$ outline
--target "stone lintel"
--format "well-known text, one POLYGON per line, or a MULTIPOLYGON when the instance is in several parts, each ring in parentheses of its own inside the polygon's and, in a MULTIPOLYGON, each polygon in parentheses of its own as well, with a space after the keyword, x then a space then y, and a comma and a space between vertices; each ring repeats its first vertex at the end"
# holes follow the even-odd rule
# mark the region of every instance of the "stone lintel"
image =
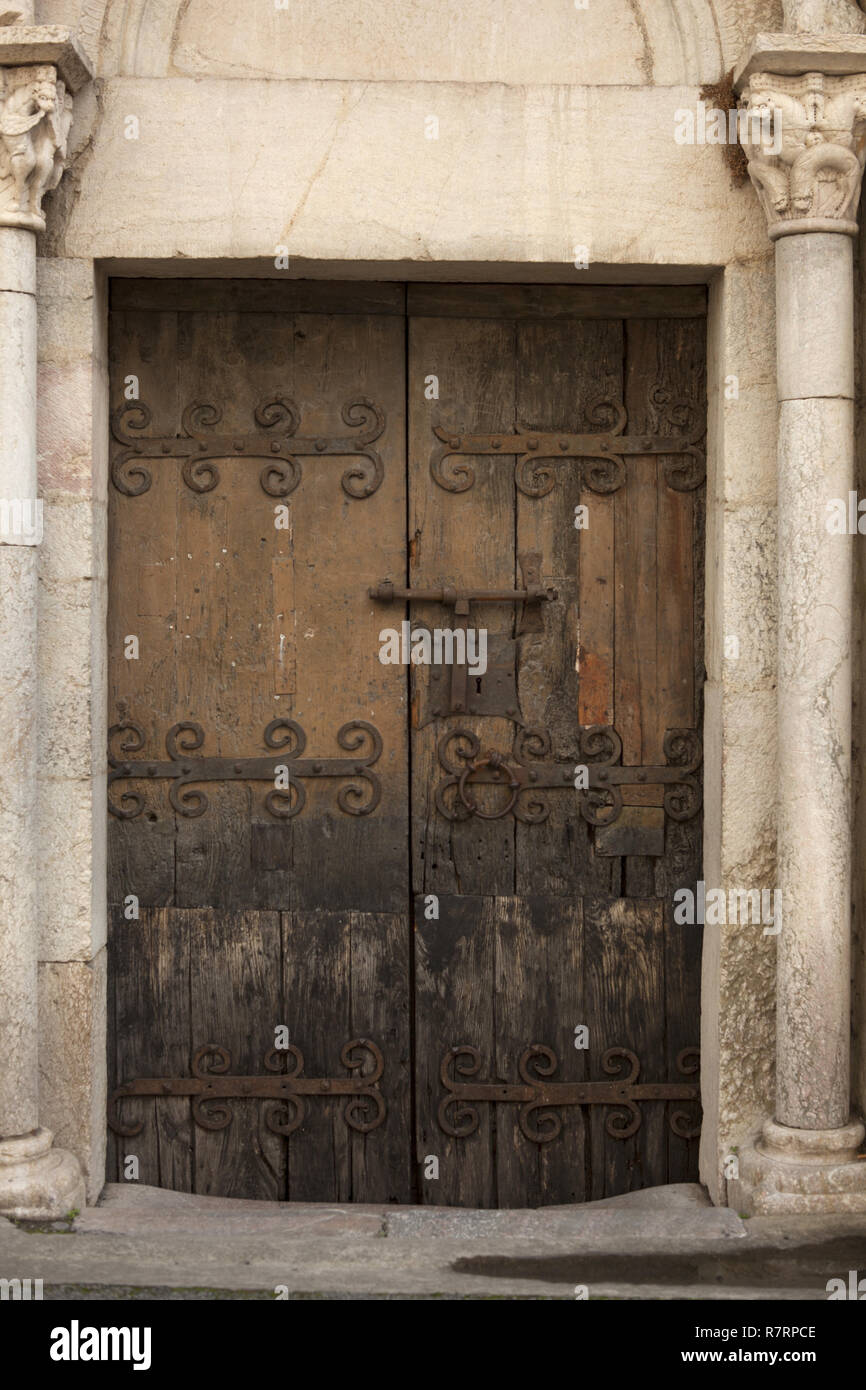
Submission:
POLYGON ((57 68, 60 77, 71 92, 79 91, 92 77, 92 64, 72 30, 65 26, 12 25, 0 27, 0 67, 13 67, 27 65, 51 65, 57 68))
POLYGON ((866 35, 824 35, 773 33, 759 33, 752 41, 746 53, 734 69, 734 87, 740 93, 754 73, 767 72, 782 76, 800 76, 812 72, 820 72, 833 77, 866 74, 866 35))

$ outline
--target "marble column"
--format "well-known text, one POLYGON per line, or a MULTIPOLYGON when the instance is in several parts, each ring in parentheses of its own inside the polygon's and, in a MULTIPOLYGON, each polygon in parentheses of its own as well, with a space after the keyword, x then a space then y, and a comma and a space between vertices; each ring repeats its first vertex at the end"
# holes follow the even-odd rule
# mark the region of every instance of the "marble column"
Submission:
MULTIPOLYGON (((744 113, 755 117, 740 133, 776 254, 778 433, 778 720, 779 740, 777 873, 782 905, 776 992, 777 1039, 775 1115, 740 1159, 740 1177, 731 1194, 739 1209, 758 1213, 866 1210, 866 1165, 857 1161, 865 1128, 850 1112, 852 578, 854 537, 833 525, 835 502, 846 504, 854 485, 854 238, 866 147, 866 68, 839 76, 797 69, 797 39, 790 39, 784 74, 753 70, 743 85, 744 113)), ((804 66, 815 61, 815 40, 801 54, 804 66)))
POLYGON ((37 841, 36 686, 37 664, 37 550, 41 535, 36 460, 36 232, 45 228, 41 196, 61 178, 72 115, 72 90, 87 75, 83 59, 66 30, 28 25, 33 6, 18 4, 23 22, 0 27, 0 1215, 51 1220, 84 1203, 84 1186, 78 1162, 72 1155, 53 1148, 51 1132, 39 1125, 38 1052, 39 1015, 37 994, 39 845, 37 841))

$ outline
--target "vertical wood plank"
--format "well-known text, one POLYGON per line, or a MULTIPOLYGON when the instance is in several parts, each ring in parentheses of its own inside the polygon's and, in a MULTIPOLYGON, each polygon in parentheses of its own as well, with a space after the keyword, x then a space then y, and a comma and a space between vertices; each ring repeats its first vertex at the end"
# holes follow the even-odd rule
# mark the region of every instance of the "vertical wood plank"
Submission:
POLYGON ((295 692, 296 684, 296 617, 294 593, 294 563, 292 555, 278 555, 272 562, 274 624, 274 690, 276 695, 289 695, 295 692))
MULTIPOLYGON (((581 488, 582 464, 579 460, 549 461, 556 483, 545 497, 528 497, 515 488, 518 554, 535 551, 544 557, 543 582, 557 588, 557 602, 543 605, 543 631, 520 636, 519 695, 527 729, 541 729, 550 737, 551 758, 567 769, 580 762, 579 711, 584 675, 578 671, 581 649, 597 701, 604 690, 603 668, 607 664, 607 682, 613 679, 613 651, 593 644, 610 636, 608 591, 612 591, 612 553, 604 545, 605 522, 610 515, 609 506, 595 507, 599 497, 581 488), (598 565, 604 551, 606 575, 582 574, 584 546, 598 521, 601 535, 590 554, 598 565), (574 520, 578 503, 589 507, 589 530, 576 530, 574 520)), ((622 396, 623 336, 620 322, 526 321, 517 325, 518 418, 526 425, 544 431, 592 431, 591 411, 600 399, 617 402, 622 396)), ((576 883, 585 891, 611 891, 614 862, 593 855, 591 828, 580 813, 577 794, 541 793, 550 810, 543 823, 516 825, 517 890, 533 894, 572 894, 576 883)))
MULTIPOLYGON (((142 1077, 178 1077, 190 1074, 190 983, 188 914, 171 908, 142 908, 139 919, 127 921, 117 907, 109 914, 110 1004, 109 1059, 114 1063, 109 1076, 109 1089, 142 1077)), ((140 1135, 114 1138, 117 1180, 121 1180, 123 1156, 134 1155, 139 1159, 139 1182, 180 1191, 193 1191, 193 1131, 190 1102, 184 1097, 124 1101, 118 1110, 122 1124, 144 1123, 140 1135)))
MULTIPOLYGON (((165 722, 175 705, 174 636, 177 608, 176 466, 155 461, 147 464, 152 478, 150 489, 140 496, 128 496, 108 481, 108 543, 111 560, 107 628, 109 726, 133 721, 143 729, 145 740, 141 756, 164 757, 165 722), (126 659, 126 638, 138 637, 138 659, 126 659), (142 593, 141 578, 150 579, 142 593)), ((112 411, 141 404, 150 410, 152 433, 174 433, 178 406, 176 314, 133 312, 112 314, 110 330, 110 390, 112 411), (139 400, 126 401, 126 378, 138 377, 139 400)), ((145 809, 133 820, 108 817, 109 901, 120 903, 127 894, 135 894, 143 906, 172 905, 175 901, 175 818, 164 786, 147 787, 140 783, 133 788, 123 784, 111 794, 116 805, 127 789, 143 797, 145 809)), ((122 445, 112 440, 112 460, 125 451, 122 445)))
MULTIPOLYGON (((514 588, 515 544, 513 457, 468 459, 476 474, 473 486, 460 493, 444 490, 430 476, 430 460, 437 443, 434 425, 467 432, 512 431, 515 424, 515 324, 491 320, 411 319, 409 333, 409 483, 410 585, 414 587, 514 588), (433 374, 439 379, 439 400, 425 399, 425 381, 433 374)), ((488 745, 509 753, 514 729, 509 719, 447 715, 412 733, 413 881, 416 892, 511 893, 514 888, 514 820, 448 820, 436 810, 434 788, 447 776, 438 759, 439 740, 458 727, 474 733, 488 745)), ((514 630, 514 605, 485 603, 470 610, 470 624, 510 639, 514 630)), ((408 615, 413 624, 450 629, 454 624, 454 609, 445 605, 414 603, 408 615)), ((397 628, 405 613, 395 605, 388 624, 397 628)), ((418 669, 416 682, 429 682, 429 668, 418 669)), ((483 790, 480 803, 487 809, 483 790)))
MULTIPOLYGON (((488 1080, 495 1053, 494 1003, 496 908, 493 900, 440 894, 438 921, 425 918, 423 896, 415 899, 415 1016, 416 1078, 416 1159, 422 1176, 427 1158, 438 1159, 439 1179, 421 1181, 420 1200, 426 1204, 487 1207, 495 1205, 494 1146, 495 1121, 489 1105, 477 1105, 477 1126, 464 1137, 448 1135, 440 1123, 439 1106, 448 1097, 440 1075, 441 1064, 452 1048, 469 1047, 481 1054, 476 1079, 488 1080)), ((444 1116, 449 1126, 460 1129, 466 1118, 466 1107, 461 1101, 450 1104, 444 1116)), ((472 1079, 455 1071, 453 1058, 448 1071, 457 1083, 472 1079)))
MULTIPOLYGON (((339 745, 337 732, 351 720, 364 720, 377 728, 384 747, 373 770, 381 785, 381 800, 371 815, 353 815, 340 808, 338 797, 353 785, 360 794, 350 804, 364 802, 364 781, 308 780, 306 807, 293 823, 295 877, 292 898, 298 907, 400 912, 406 909, 408 739, 406 669, 380 662, 379 632, 393 622, 390 610, 371 600, 368 589, 387 573, 400 580, 406 571, 405 386, 405 322, 393 316, 311 315, 297 315, 293 323, 295 392, 306 436, 349 436, 353 433, 341 414, 351 403, 366 397, 386 413, 386 430, 375 443, 384 469, 382 484, 363 500, 349 497, 340 485, 342 476, 358 459, 350 449, 345 457, 305 458, 302 482, 293 494, 293 551, 298 653, 296 694, 288 704, 307 735, 306 757, 351 759, 352 749, 339 745)), ((358 749, 360 759, 370 751, 369 741, 358 749)))
MULTIPOLYGON (((274 1045, 275 1028, 286 1021, 281 981, 281 947, 279 914, 205 909, 187 913, 190 947, 190 978, 192 1051, 211 1043, 229 1050, 232 1075, 256 1076, 265 1074, 264 1058, 274 1045)), ((285 1141, 266 1126, 267 1101, 234 1099, 213 1106, 226 1106, 233 1116, 228 1127, 214 1131, 195 1126, 195 1191, 207 1195, 278 1200, 285 1193, 285 1141)))
MULTIPOLYGON (((349 1074, 341 1054, 345 1045, 356 1038, 370 1038, 381 1049, 385 1069, 379 1085, 387 1109, 383 1123, 365 1135, 351 1129, 345 1121, 346 1098, 308 1098, 304 1123, 288 1140, 289 1198, 298 1201, 411 1201, 410 1140, 409 938, 406 915, 332 912, 317 909, 282 915, 286 1015, 291 1040, 303 1053, 305 1077, 348 1078, 349 1074)), ((369 1106, 359 1118, 370 1120, 374 1112, 369 1106)))
MULTIPOLYGON (((406 912, 398 914, 351 913, 347 926, 350 935, 351 1037, 373 1039, 383 1053, 384 1071, 380 1086, 387 1112, 383 1124, 366 1134, 349 1131, 353 1202, 409 1202, 415 1200, 416 1176, 412 1171, 411 1058, 410 1023, 410 920, 406 912)), ((369 1109, 364 1118, 373 1118, 369 1109)))
MULTIPOLYGON (((665 1029, 664 930, 660 905, 652 900, 624 899, 613 902, 598 898, 584 899, 584 931, 586 1008, 590 1037, 589 1065, 592 1079, 609 1081, 617 1078, 602 1071, 602 1058, 607 1049, 624 1047, 636 1054, 640 1065, 640 1081, 666 1080, 665 1029)), ((605 1128, 610 1110, 605 1106, 593 1106, 590 1118, 591 1183, 587 1198, 596 1199, 667 1182, 667 1105, 658 1101, 640 1104, 641 1126, 630 1139, 613 1138, 605 1128)))
MULTIPOLYGON (((496 899, 493 908, 497 920, 495 975, 495 1067, 490 1076, 518 1083, 520 1058, 533 1043, 549 1047, 557 1057, 558 1069, 548 1079, 556 1082, 585 1080, 587 1052, 574 1049, 576 1026, 585 1023, 581 901, 547 897, 496 899)), ((532 1207, 585 1201, 586 1124, 580 1106, 552 1107, 562 1126, 560 1135, 549 1142, 534 1142, 521 1131, 518 1105, 496 1105, 496 1203, 501 1207, 532 1207)), ((544 1133, 547 1127, 539 1111, 527 1121, 544 1133)))

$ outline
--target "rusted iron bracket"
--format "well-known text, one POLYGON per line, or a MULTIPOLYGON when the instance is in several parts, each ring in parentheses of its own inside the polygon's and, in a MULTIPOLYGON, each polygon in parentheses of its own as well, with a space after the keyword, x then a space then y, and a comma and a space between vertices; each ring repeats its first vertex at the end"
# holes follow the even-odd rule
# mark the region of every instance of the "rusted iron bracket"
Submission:
MULTIPOLYGON (((112 741, 124 735, 117 745, 121 754, 138 753, 145 745, 144 729, 132 722, 115 725, 109 730, 108 787, 119 781, 169 781, 169 803, 178 814, 189 819, 204 814, 208 807, 207 795, 194 787, 205 782, 266 781, 273 784, 263 803, 270 814, 279 819, 293 818, 303 810, 306 799, 303 781, 308 778, 334 778, 350 780, 338 793, 337 804, 344 813, 359 816, 374 812, 381 797, 381 783, 371 769, 381 755, 383 744, 377 728, 363 720, 351 720, 337 732, 338 745, 354 754, 348 758, 302 759, 307 735, 294 720, 279 717, 270 722, 262 735, 267 748, 284 752, 259 758, 193 757, 189 754, 203 745, 205 735, 201 726, 193 722, 176 723, 168 732, 165 740, 169 761, 117 757, 112 751, 112 741), (278 769, 285 769, 281 776, 287 785, 277 785, 278 769), (357 753, 367 743, 369 752, 357 753)), ((118 805, 109 799, 109 812, 121 819, 135 819, 144 808, 144 799, 137 792, 123 791, 118 805)))
POLYGON ((258 431, 218 434, 213 431, 222 419, 221 407, 196 401, 183 410, 180 434, 172 436, 148 436, 142 433, 152 422, 151 410, 143 401, 129 402, 113 413, 110 426, 115 440, 125 448, 111 463, 111 478, 116 489, 129 497, 140 496, 151 488, 152 476, 141 460, 162 458, 183 459, 182 475, 187 486, 196 493, 206 493, 218 486, 221 478, 213 460, 241 457, 265 462, 259 478, 263 492, 274 497, 287 497, 301 482, 300 457, 357 456, 355 462, 342 474, 341 485, 348 496, 358 499, 369 497, 380 487, 384 474, 381 458, 372 445, 386 430, 386 414, 368 398, 358 398, 342 407, 342 420, 359 431, 347 437, 297 436, 302 414, 296 404, 287 397, 276 397, 260 403, 253 412, 258 431))
POLYGON ((593 826, 608 826, 617 820, 623 809, 622 786, 665 785, 664 808, 671 820, 687 821, 697 814, 702 804, 701 784, 695 774, 703 759, 700 740, 696 730, 669 730, 664 737, 665 766, 622 766, 622 741, 613 726, 590 726, 579 729, 580 757, 567 763, 548 761, 550 753, 550 737, 544 730, 517 730, 511 757, 492 749, 482 756, 480 738, 465 728, 450 730, 438 743, 439 764, 450 774, 435 790, 436 805, 443 816, 454 821, 475 816, 493 821, 512 813, 521 822, 536 824, 546 820, 551 810, 546 800, 536 794, 542 790, 569 790, 577 796, 581 814, 593 826), (507 792, 507 799, 495 810, 481 810, 471 789, 478 784, 493 784, 507 792), (577 785, 577 765, 585 769, 587 786, 577 785))
POLYGON ((665 456, 664 473, 668 486, 677 491, 691 491, 703 484, 706 474, 705 451, 699 446, 706 430, 702 422, 694 423, 697 412, 689 402, 671 402, 666 392, 656 387, 651 394, 652 405, 663 411, 666 421, 686 433, 626 435, 627 411, 620 402, 599 399, 586 411, 589 422, 608 429, 598 433, 546 432, 521 425, 516 432, 500 431, 476 435, 434 426, 434 433, 441 443, 431 456, 430 469, 436 484, 451 492, 463 492, 473 486, 475 471, 464 462, 445 464, 455 456, 516 457, 514 473, 517 489, 528 497, 541 497, 553 491, 557 476, 551 461, 557 459, 592 460, 582 468, 582 485, 600 494, 615 493, 627 480, 625 456, 665 456))
POLYGON ((286 1137, 299 1130, 306 1117, 306 1099, 314 1098, 349 1097, 342 1116, 349 1128, 366 1134, 382 1124, 386 1115, 385 1102, 378 1085, 384 1070, 383 1053, 371 1039, 357 1038, 346 1043, 341 1050, 341 1063, 355 1076, 331 1078, 303 1077, 304 1057, 297 1047, 291 1045, 285 1050, 268 1052, 263 1061, 269 1075, 231 1076, 231 1054, 217 1044, 205 1044, 194 1052, 189 1078, 140 1078, 115 1088, 108 1101, 108 1124, 116 1134, 130 1138, 142 1132, 145 1121, 125 1125, 118 1116, 118 1103, 127 1098, 191 1097, 193 1121, 203 1129, 214 1131, 226 1128, 233 1118, 231 1109, 219 1101, 242 1099, 269 1099, 277 1102, 266 1109, 264 1117, 268 1129, 286 1137), (372 1070, 361 1070, 372 1061, 372 1070))
MULTIPOLYGON (((480 1051, 466 1044, 452 1047, 441 1060, 440 1079, 448 1093, 438 1107, 438 1122, 445 1134, 462 1139, 477 1131, 479 1123, 478 1103, 520 1105, 518 1125, 525 1139, 542 1144, 554 1141, 563 1130, 559 1109, 566 1106, 603 1105, 611 1109, 604 1122, 607 1134, 622 1141, 634 1135, 643 1123, 638 1102, 700 1102, 700 1089, 696 1081, 685 1083, 639 1083, 640 1063, 636 1054, 623 1046, 607 1049, 601 1059, 602 1068, 614 1081, 563 1082, 550 1080, 557 1070, 558 1060, 552 1048, 535 1042, 524 1051, 517 1066, 521 1082, 509 1083, 457 1079, 477 1077, 483 1063, 480 1051)), ((682 1109, 668 1115, 671 1131, 685 1139, 696 1138, 701 1130, 682 1109)), ((699 1067, 699 1049, 687 1048, 677 1056, 677 1072, 683 1076, 695 1076, 699 1067)))

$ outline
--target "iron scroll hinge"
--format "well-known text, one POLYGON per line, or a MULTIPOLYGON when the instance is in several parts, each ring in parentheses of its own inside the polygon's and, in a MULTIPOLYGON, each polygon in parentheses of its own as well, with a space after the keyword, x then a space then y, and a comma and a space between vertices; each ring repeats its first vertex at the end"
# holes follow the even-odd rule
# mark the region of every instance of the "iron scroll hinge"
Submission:
POLYGON ((702 748, 697 730, 669 729, 663 743, 667 763, 663 766, 622 765, 622 740, 611 726, 588 726, 579 730, 580 761, 552 762, 550 737, 545 731, 518 729, 510 757, 494 748, 483 753, 479 738, 467 728, 452 729, 441 738, 438 748, 439 763, 449 775, 435 788, 437 810, 449 820, 476 818, 494 820, 511 814, 524 823, 539 824, 550 815, 549 803, 539 793, 565 790, 577 796, 581 816, 594 827, 606 827, 617 821, 623 810, 622 786, 664 786, 663 809, 673 821, 690 821, 702 806, 701 785, 696 774, 702 762, 702 748), (508 795, 501 805, 491 811, 481 810, 472 787, 486 783, 501 787, 508 795), (584 775, 576 780, 578 767, 584 775))
POLYGON ((110 465, 113 487, 128 497, 138 497, 150 489, 153 476, 142 460, 172 459, 182 461, 181 473, 186 486, 195 493, 204 494, 217 487, 221 477, 214 460, 238 458, 254 459, 264 464, 260 474, 261 489, 271 497, 285 497, 292 493, 302 479, 300 457, 352 456, 353 464, 342 473, 341 486, 349 498, 364 499, 376 492, 385 476, 381 456, 372 446, 386 430, 386 414, 374 402, 362 396, 342 406, 342 420, 357 432, 347 436, 298 436, 302 412, 289 397, 275 396, 262 401, 253 411, 256 430, 216 432, 223 416, 220 406, 196 401, 183 409, 180 430, 174 434, 155 436, 144 434, 153 419, 149 406, 141 401, 127 402, 111 415, 111 428, 114 439, 124 447, 110 465))
POLYGON ((668 391, 658 384, 650 390, 650 408, 660 423, 669 426, 670 434, 648 432, 626 435, 628 414, 623 403, 605 398, 594 402, 586 412, 589 422, 603 428, 596 433, 538 430, 522 424, 512 432, 473 433, 435 426, 433 432, 440 443, 431 455, 430 470, 436 484, 449 492, 462 492, 474 486, 475 472, 463 459, 469 456, 515 458, 514 475, 517 488, 526 497, 539 498, 551 492, 556 484, 555 459, 578 460, 583 485, 601 495, 616 492, 626 482, 626 457, 665 457, 664 474, 668 486, 677 491, 691 491, 701 486, 706 477, 706 461, 702 441, 707 430, 692 402, 673 401, 668 391))
MULTIPOLYGON (((645 1082, 640 1080, 640 1062, 635 1052, 621 1046, 608 1049, 601 1058, 602 1068, 612 1080, 571 1082, 553 1080, 559 1064, 554 1050, 536 1042, 524 1050, 518 1063, 519 1082, 482 1081, 477 1078, 482 1066, 482 1055, 475 1047, 465 1044, 450 1048, 441 1060, 440 1079, 447 1093, 438 1107, 438 1123, 444 1132, 454 1138, 467 1138, 479 1128, 478 1104, 519 1104, 518 1126, 525 1139, 542 1145, 557 1139, 562 1130, 561 1107, 603 1105, 609 1108, 604 1127, 609 1136, 622 1141, 635 1135, 643 1122, 638 1102, 665 1102, 700 1103, 700 1088, 695 1078, 699 1067, 699 1050, 694 1047, 683 1049, 677 1056, 677 1071, 684 1080, 676 1082, 645 1082)), ((701 1128, 681 1109, 669 1114, 669 1127, 679 1138, 694 1139, 701 1128)))
MULTIPOLYGON (((381 782, 372 770, 383 750, 382 738, 375 726, 361 720, 348 721, 337 733, 337 743, 351 755, 343 758, 302 758, 307 735, 297 722, 283 716, 270 722, 263 734, 264 744, 273 751, 267 757, 192 757, 205 740, 203 727, 191 721, 175 724, 165 736, 167 760, 122 756, 142 751, 146 736, 140 725, 129 721, 109 729, 108 786, 129 781, 168 782, 170 804, 177 814, 189 819, 205 814, 209 801, 200 786, 209 782, 252 781, 270 782, 272 788, 264 798, 265 809, 278 820, 295 818, 303 809, 307 800, 303 781, 313 778, 333 778, 348 782, 337 793, 337 804, 343 813, 359 816, 373 813, 381 798, 381 782), (112 743, 120 750, 119 758, 112 750, 112 743)), ((124 790, 117 803, 109 799, 109 812, 121 820, 135 819, 144 810, 144 799, 136 792, 124 790)))
POLYGON ((190 1077, 143 1077, 121 1085, 112 1092, 108 1104, 108 1124, 116 1134, 130 1138, 142 1132, 144 1121, 124 1125, 118 1114, 118 1103, 129 1098, 189 1097, 192 1102, 192 1119, 201 1128, 214 1131, 226 1128, 234 1117, 225 1100, 268 1099, 275 1103, 265 1109, 264 1122, 272 1132, 287 1137, 296 1132, 305 1120, 308 1100, 348 1097, 342 1116, 349 1128, 365 1134, 381 1126, 386 1116, 386 1104, 378 1084, 384 1072, 384 1056, 376 1043, 367 1038, 355 1038, 343 1045, 340 1056, 349 1073, 347 1077, 304 1077, 304 1056, 293 1044, 282 1050, 272 1050, 263 1058, 267 1075, 231 1075, 231 1055, 225 1048, 211 1043, 198 1048, 193 1055, 190 1077))

